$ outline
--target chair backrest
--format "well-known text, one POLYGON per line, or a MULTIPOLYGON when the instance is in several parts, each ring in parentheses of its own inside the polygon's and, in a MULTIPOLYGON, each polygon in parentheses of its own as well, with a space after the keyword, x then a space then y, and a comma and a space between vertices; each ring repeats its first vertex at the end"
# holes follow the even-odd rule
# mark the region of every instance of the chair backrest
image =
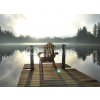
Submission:
POLYGON ((49 44, 44 45, 44 57, 54 57, 54 50, 55 46, 51 43, 47 43, 49 44))

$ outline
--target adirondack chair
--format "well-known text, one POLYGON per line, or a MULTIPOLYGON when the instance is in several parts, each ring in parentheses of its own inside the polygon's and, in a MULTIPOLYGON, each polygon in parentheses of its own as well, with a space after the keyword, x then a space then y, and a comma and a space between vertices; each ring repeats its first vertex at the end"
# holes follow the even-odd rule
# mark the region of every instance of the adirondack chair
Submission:
POLYGON ((58 53, 59 52, 54 52, 54 50, 55 46, 51 43, 46 43, 48 44, 44 45, 44 52, 39 52, 38 55, 40 60, 40 64, 39 62, 40 66, 42 63, 47 63, 52 62, 54 65, 55 63, 54 59, 55 57, 58 53))

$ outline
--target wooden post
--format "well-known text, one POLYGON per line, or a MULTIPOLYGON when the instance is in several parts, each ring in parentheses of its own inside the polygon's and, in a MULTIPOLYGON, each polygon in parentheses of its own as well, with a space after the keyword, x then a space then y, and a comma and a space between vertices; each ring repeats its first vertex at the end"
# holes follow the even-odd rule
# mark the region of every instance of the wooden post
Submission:
POLYGON ((30 60, 31 70, 34 70, 34 54, 33 56, 34 51, 33 46, 30 46, 30 60))
POLYGON ((65 69, 65 54, 66 56, 65 51, 65 45, 63 43, 62 48, 62 68, 65 69))

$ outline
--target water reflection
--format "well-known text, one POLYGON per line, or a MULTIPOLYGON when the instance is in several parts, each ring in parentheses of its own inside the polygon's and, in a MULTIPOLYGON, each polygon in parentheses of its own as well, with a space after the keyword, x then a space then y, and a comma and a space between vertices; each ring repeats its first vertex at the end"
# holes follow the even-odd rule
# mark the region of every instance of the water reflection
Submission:
MULTIPOLYGON (((71 51, 75 51, 78 58, 83 60, 84 62, 86 59, 88 55, 89 57, 91 53, 92 55, 92 57, 94 64, 100 65, 100 46, 96 45, 98 46, 94 45, 88 45, 90 46, 85 45, 79 46, 81 45, 70 45, 66 47, 66 52, 67 50, 71 51)), ((13 55, 15 51, 20 50, 18 51, 23 52, 27 50, 28 46, 29 45, 21 45, 11 46, 13 45, 9 46, 5 46, 3 45, 1 46, 0 47, 0 63, 2 61, 3 57, 8 57, 13 55)), ((37 54, 40 50, 41 52, 43 48, 41 46, 37 46, 36 48, 35 46, 35 54, 37 54)), ((61 45, 58 45, 56 49, 56 51, 58 51, 60 55, 60 57, 62 52, 61 45)), ((29 51, 28 54, 29 56, 29 51)))
POLYGON ((100 50, 97 50, 93 52, 93 60, 94 64, 97 63, 95 64, 100 65, 100 50))
MULTIPOLYGON (((22 69, 24 64, 30 62, 29 59, 30 59, 29 55, 29 51, 28 54, 26 52, 28 45, 15 45, 17 46, 11 45, 7 46, 1 45, 0 48, 0 86, 17 86, 17 85, 20 75, 22 69)), ((67 45, 66 48, 66 63, 72 66, 74 66, 81 71, 95 78, 100 81, 100 67, 96 67, 100 65, 100 46, 96 45, 88 45, 90 46, 84 45, 67 45), (89 67, 86 67, 87 66, 89 67)), ((35 45, 35 50, 34 54, 35 58, 35 63, 39 63, 37 55, 38 52, 43 50, 42 46, 40 45, 35 45)), ((62 52, 61 45, 57 45, 56 51, 60 52, 59 53, 56 58, 55 57, 56 62, 61 62, 61 56, 62 52)))
POLYGON ((6 45, 1 45, 0 48, 0 62, 1 62, 3 57, 8 57, 13 55, 16 50, 20 50, 18 51, 22 52, 28 47, 26 46, 20 46, 22 45, 16 46, 11 45, 7 46, 8 45, 4 46, 6 45))
POLYGON ((88 55, 89 57, 92 53, 93 56, 92 56, 94 64, 100 65, 100 46, 98 45, 85 45, 79 46, 81 45, 76 45, 74 46, 69 46, 68 49, 70 49, 76 52, 78 58, 83 60, 84 62, 86 59, 88 55))
MULTIPOLYGON (((93 54, 93 62, 97 64, 98 65, 100 65, 100 47, 97 45, 98 46, 94 45, 96 46, 92 45, 88 45, 90 46, 85 45, 81 46, 77 45, 70 45, 66 47, 66 51, 67 50, 75 51, 77 55, 78 58, 83 60, 84 61, 87 59, 85 58, 91 54, 93 54)), ((19 50, 21 52, 26 51, 28 47, 28 45, 24 45, 10 46, 2 46, 4 45, 0 46, 0 62, 1 62, 3 57, 8 57, 13 55, 16 50, 19 50)), ((37 49, 35 46, 35 53, 36 53, 42 50, 43 48, 41 46, 37 46, 37 49)), ((61 49, 61 45, 58 45, 56 49, 56 51, 57 49, 60 54, 61 54, 62 50, 61 49)))

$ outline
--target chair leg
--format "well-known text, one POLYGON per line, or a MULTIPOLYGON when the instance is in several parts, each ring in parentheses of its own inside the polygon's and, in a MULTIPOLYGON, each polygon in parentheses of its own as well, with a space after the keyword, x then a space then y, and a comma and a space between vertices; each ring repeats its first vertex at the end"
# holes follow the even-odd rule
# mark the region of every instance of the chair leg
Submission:
POLYGON ((56 70, 57 67, 55 63, 55 61, 53 61, 53 66, 56 70))
POLYGON ((42 67, 42 61, 40 59, 39 63, 39 67, 42 67))

